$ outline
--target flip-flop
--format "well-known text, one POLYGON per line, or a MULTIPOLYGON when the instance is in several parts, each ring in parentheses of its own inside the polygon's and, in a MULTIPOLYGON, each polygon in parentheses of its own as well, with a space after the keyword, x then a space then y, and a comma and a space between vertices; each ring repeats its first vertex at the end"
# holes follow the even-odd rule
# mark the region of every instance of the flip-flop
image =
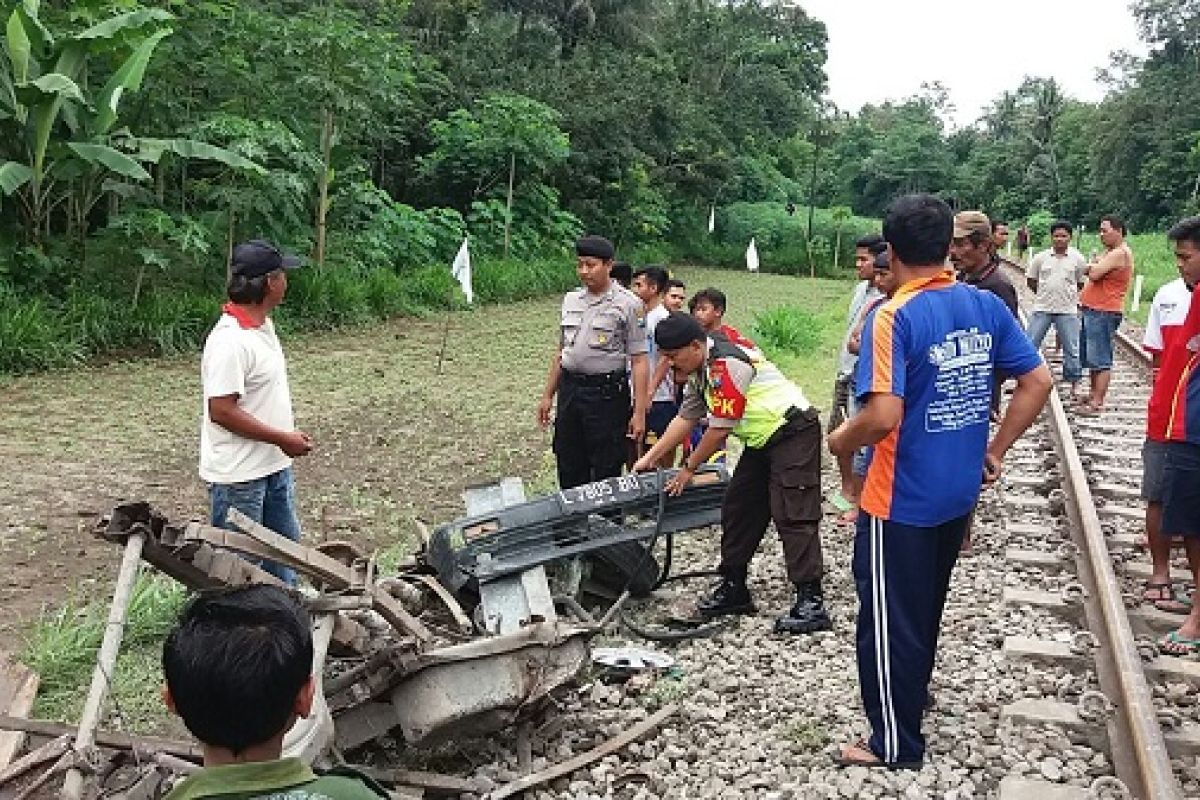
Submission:
POLYGON ((1200 654, 1200 638, 1190 639, 1180 635, 1178 631, 1173 631, 1159 641, 1158 645, 1160 650, 1164 653, 1175 656, 1184 656, 1200 654))
POLYGON ((923 767, 921 762, 886 762, 879 758, 869 747, 866 741, 861 739, 851 744, 844 746, 834 758, 834 763, 840 767, 852 767, 879 768, 893 770, 919 770, 923 767), (854 749, 859 751, 857 755, 853 754, 854 749))
POLYGON ((1180 599, 1170 581, 1146 581, 1142 594, 1142 601, 1151 604, 1157 609, 1166 613, 1181 614, 1188 614, 1191 609, 1191 604, 1180 599))
POLYGON ((844 513, 854 508, 854 504, 849 501, 844 495, 839 492, 835 492, 829 499, 829 501, 834 508, 839 512, 844 513))

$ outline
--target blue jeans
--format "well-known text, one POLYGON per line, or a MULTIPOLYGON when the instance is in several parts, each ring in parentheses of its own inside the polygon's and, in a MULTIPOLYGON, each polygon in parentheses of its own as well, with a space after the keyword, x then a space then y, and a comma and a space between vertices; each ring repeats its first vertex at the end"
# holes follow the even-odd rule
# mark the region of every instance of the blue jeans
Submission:
POLYGON ((1040 350, 1043 341, 1052 324, 1062 346, 1063 356, 1062 376, 1063 380, 1074 383, 1082 379, 1082 370, 1080 358, 1080 320, 1076 314, 1064 313, 1054 313, 1034 311, 1029 320, 1027 333, 1034 347, 1040 350))
MULTIPOLYGON (((301 529, 295 509, 295 493, 292 469, 288 467, 263 478, 234 484, 209 484, 211 524, 217 527, 228 528, 227 517, 230 508, 236 509, 254 521, 294 541, 300 541, 301 529)), ((290 568, 268 561, 260 563, 263 569, 290 585, 296 585, 296 575, 290 568)))
POLYGON ((1113 339, 1123 317, 1121 313, 1093 309, 1084 307, 1082 313, 1081 359, 1083 366, 1089 369, 1092 373, 1111 370, 1113 361, 1113 339))

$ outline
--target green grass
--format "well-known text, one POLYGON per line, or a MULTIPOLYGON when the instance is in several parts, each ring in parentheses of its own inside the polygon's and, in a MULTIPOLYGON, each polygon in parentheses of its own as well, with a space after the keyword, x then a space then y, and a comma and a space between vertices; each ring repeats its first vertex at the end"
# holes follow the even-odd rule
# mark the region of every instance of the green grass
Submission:
MULTIPOLYGON (((120 714, 123 730, 156 730, 161 727, 164 711, 161 698, 162 679, 160 662, 163 639, 176 618, 186 598, 185 588, 168 578, 143 572, 139 577, 130 600, 128 619, 107 708, 110 714, 120 714)), ((78 720, 89 687, 109 610, 107 603, 82 604, 70 602, 55 612, 45 614, 34 623, 26 638, 21 660, 40 675, 40 686, 34 712, 37 717, 61 720, 78 720)))
POLYGON ((845 332, 847 308, 854 284, 851 270, 845 270, 846 280, 796 278, 727 270, 684 268, 673 271, 686 283, 689 296, 707 285, 719 288, 728 295, 728 306, 725 321, 757 341, 781 370, 800 385, 809 400, 823 411, 827 411, 835 374, 837 354, 845 332), (779 328, 787 344, 781 347, 763 338, 757 329, 756 318, 772 320, 772 336, 779 328))
POLYGON ((773 357, 778 357, 782 354, 801 356, 816 348, 820 340, 821 332, 821 322, 810 312, 791 306, 780 306, 755 314, 753 327, 758 344, 773 357))

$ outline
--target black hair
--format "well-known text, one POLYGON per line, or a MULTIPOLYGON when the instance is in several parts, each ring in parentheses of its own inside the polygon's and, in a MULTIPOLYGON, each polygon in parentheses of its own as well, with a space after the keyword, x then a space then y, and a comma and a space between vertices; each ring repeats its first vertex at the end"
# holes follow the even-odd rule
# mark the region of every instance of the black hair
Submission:
POLYGON ((260 304, 265 300, 268 280, 271 273, 252 277, 235 274, 230 277, 227 286, 227 296, 234 303, 246 305, 255 305, 260 304))
POLYGON ((934 195, 918 193, 901 196, 894 201, 888 211, 883 224, 883 235, 897 256, 906 266, 941 266, 946 259, 953 232, 954 218, 950 207, 942 200, 934 195))
POLYGON ((618 261, 613 264, 610 271, 610 277, 626 288, 630 286, 632 274, 632 268, 630 264, 622 261, 618 261))
POLYGON ((648 266, 640 269, 633 272, 633 279, 641 277, 654 286, 657 293, 661 294, 665 292, 670 277, 666 269, 659 266, 648 266))
POLYGON ((877 254, 886 250, 887 244, 886 240, 880 234, 872 233, 863 236, 856 240, 855 244, 855 248, 862 248, 866 249, 873 255, 877 254))
POLYGON ((1009 225, 1006 221, 1000 220, 992 220, 990 223, 990 228, 992 233, 994 234, 1000 226, 1009 227, 1009 225))
POLYGON ((664 287, 664 292, 668 291, 672 288, 678 287, 682 289, 686 289, 686 285, 683 281, 676 278, 670 278, 666 283, 664 287))
POLYGON ((890 259, 887 253, 883 252, 875 256, 873 263, 873 269, 879 271, 890 271, 890 259))
POLYGON ((1119 230, 1123 236, 1127 234, 1127 228, 1123 219, 1116 215, 1108 214, 1110 215, 1105 215, 1100 218, 1101 222, 1108 221, 1111 227, 1119 230))
POLYGON ((229 749, 236 755, 250 747, 268 741, 283 731, 292 714, 297 696, 311 676, 313 655, 310 617, 295 597, 282 587, 259 584, 201 594, 188 603, 164 643, 162 665, 175 708, 188 730, 203 744, 229 749))
POLYGON ((701 302, 708 302, 718 311, 722 314, 726 311, 727 305, 727 299, 725 294, 720 290, 712 287, 708 287, 696 293, 689 301, 688 305, 689 311, 694 312, 697 305, 701 302))
POLYGON ((1172 242, 1190 241, 1195 247, 1200 248, 1200 216, 1190 216, 1179 221, 1168 230, 1167 235, 1172 242))
POLYGON ((1051 234, 1058 230, 1064 230, 1069 234, 1073 234, 1073 227, 1069 221, 1059 219, 1053 222, 1052 223, 1049 230, 1051 234))

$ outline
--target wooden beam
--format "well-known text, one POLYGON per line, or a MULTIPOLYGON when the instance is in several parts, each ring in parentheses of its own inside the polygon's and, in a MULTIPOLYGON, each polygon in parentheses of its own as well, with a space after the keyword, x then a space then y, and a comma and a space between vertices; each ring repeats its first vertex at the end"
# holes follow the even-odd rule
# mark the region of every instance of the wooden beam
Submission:
MULTIPOLYGON (((199 746, 186 742, 155 737, 143 736, 97 730, 94 739, 96 745, 104 748, 120 750, 131 750, 135 748, 145 752, 163 752, 183 758, 196 761, 202 760, 203 754, 199 746)), ((0 715, 0 730, 19 731, 44 737, 56 738, 64 734, 74 734, 78 727, 59 722, 0 715)))

